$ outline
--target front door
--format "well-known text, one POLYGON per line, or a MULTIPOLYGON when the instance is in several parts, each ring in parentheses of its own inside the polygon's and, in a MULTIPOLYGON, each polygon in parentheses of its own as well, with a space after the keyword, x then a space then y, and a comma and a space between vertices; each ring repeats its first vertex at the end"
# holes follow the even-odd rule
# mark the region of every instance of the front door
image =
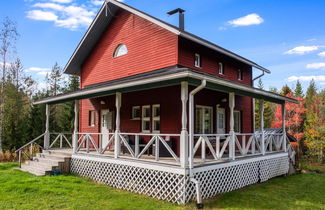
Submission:
POLYGON ((112 112, 107 109, 104 110, 101 110, 101 119, 100 117, 101 123, 101 131, 99 131, 103 134, 101 136, 102 146, 104 147, 106 146, 109 140, 110 136, 110 134, 108 134, 113 132, 113 112, 112 112))
POLYGON ((217 125, 217 133, 220 134, 224 134, 225 132, 225 110, 226 109, 222 108, 217 107, 217 121, 216 119, 217 125))

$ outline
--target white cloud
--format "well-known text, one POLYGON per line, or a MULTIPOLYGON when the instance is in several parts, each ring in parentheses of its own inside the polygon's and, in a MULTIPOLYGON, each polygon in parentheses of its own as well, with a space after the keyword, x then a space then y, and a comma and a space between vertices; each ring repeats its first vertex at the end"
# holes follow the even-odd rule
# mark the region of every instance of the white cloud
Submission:
POLYGON ((37 72, 44 71, 48 71, 51 69, 47 68, 35 67, 29 67, 31 68, 27 68, 26 71, 29 72, 37 72))
POLYGON ((51 2, 62 3, 70 3, 74 0, 50 0, 51 2))
POLYGON ((284 54, 297 54, 301 55, 312 52, 317 50, 321 47, 323 46, 299 46, 297 47, 296 47, 285 52, 284 54))
POLYGON ((90 2, 93 3, 91 4, 98 6, 102 5, 103 4, 103 0, 94 0, 90 2))
POLYGON ((325 63, 324 63, 320 62, 322 63, 317 63, 307 64, 306 67, 308 69, 325 69, 325 63))
POLYGON ((37 3, 33 5, 33 7, 37 7, 45 9, 51 9, 61 11, 64 9, 64 6, 60 5, 61 4, 49 3, 37 3))
POLYGON ((303 81, 309 81, 313 80, 319 82, 325 82, 325 75, 319 75, 315 76, 290 76, 288 79, 289 82, 298 81, 296 80, 303 81))
POLYGON ((37 72, 37 75, 45 76, 50 72, 46 71, 39 71, 41 72, 37 72))
POLYGON ((56 21, 58 18, 58 16, 53 13, 53 12, 37 10, 32 10, 27 12, 27 18, 29 18, 34 20, 49 21, 56 21))
POLYGON ((323 57, 325 57, 325 51, 321 52, 318 54, 318 56, 323 57))
POLYGON ((256 25, 260 24, 264 22, 263 18, 258 15, 259 14, 253 13, 251 14, 249 14, 243 17, 242 17, 232 20, 229 21, 227 22, 235 27, 242 26, 256 25))
POLYGON ((88 7, 84 5, 79 6, 75 4, 71 5, 63 5, 58 3, 69 3, 67 0, 66 2, 60 1, 55 1, 56 3, 35 3, 32 7, 40 9, 32 10, 27 12, 27 17, 34 20, 53 21, 56 26, 70 29, 71 30, 75 30, 81 27, 88 27, 92 21, 95 15, 94 8, 92 7, 88 7))

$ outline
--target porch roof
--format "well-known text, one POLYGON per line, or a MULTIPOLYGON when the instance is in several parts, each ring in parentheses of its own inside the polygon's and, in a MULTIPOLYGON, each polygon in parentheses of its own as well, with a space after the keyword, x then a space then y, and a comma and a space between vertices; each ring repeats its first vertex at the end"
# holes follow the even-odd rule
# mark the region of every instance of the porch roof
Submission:
POLYGON ((39 100, 33 103, 36 104, 56 104, 74 100, 94 98, 104 96, 115 94, 117 91, 122 93, 149 89, 168 86, 177 85, 182 81, 188 81, 190 85, 196 86, 200 84, 202 80, 206 80, 207 84, 205 88, 228 93, 233 92, 237 95, 246 96, 281 104, 287 101, 295 103, 299 103, 297 100, 274 93, 266 91, 225 79, 205 73, 196 71, 192 69, 179 66, 173 66, 161 69, 136 75, 115 80, 84 87, 84 89, 39 100))

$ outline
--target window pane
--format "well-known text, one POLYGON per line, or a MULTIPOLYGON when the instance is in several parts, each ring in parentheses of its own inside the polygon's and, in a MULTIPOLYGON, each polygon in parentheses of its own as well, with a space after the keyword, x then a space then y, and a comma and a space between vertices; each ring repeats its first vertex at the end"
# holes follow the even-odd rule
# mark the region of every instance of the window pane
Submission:
POLYGON ((143 110, 143 117, 150 117, 150 107, 145 107, 143 110))
POLYGON ((153 130, 155 131, 159 131, 160 129, 160 120, 154 120, 154 125, 153 123, 154 127, 153 130))
POLYGON ((150 121, 143 121, 143 130, 147 130, 146 131, 150 130, 150 121))
POLYGON ((127 47, 123 44, 119 44, 121 45, 118 45, 115 51, 113 56, 114 58, 117 57, 124 55, 128 53, 127 47))
POLYGON ((204 133, 211 133, 212 117, 211 109, 207 108, 205 108, 204 111, 204 133))
POLYGON ((140 117, 140 107, 133 107, 132 110, 132 118, 135 119, 139 119, 140 117))
POLYGON ((218 128, 220 129, 224 129, 224 114, 219 112, 218 115, 218 128))
POLYGON ((160 117, 160 106, 154 106, 153 109, 153 117, 160 117))
POLYGON ((236 111, 235 113, 234 111, 234 131, 239 133, 240 131, 240 112, 236 111))
POLYGON ((202 112, 202 108, 196 108, 196 112, 195 121, 196 121, 195 126, 196 133, 202 133, 203 129, 202 131, 202 118, 203 114, 202 112))

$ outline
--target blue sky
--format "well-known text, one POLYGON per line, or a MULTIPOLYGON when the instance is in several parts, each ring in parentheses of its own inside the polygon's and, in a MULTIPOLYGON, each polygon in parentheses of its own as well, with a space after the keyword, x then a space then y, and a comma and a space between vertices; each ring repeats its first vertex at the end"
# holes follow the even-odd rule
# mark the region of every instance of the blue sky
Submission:
MULTIPOLYGON (((253 0, 126 0, 124 2, 172 24, 177 25, 177 16, 168 17, 165 13, 171 10, 180 7, 186 10, 185 17, 185 24, 186 30, 204 38, 247 58, 271 70, 271 74, 263 77, 265 88, 276 87, 278 88, 287 83, 292 88, 298 78, 306 89, 310 80, 314 78, 319 89, 325 89, 325 0, 285 0, 279 1, 253 0)), ((101 1, 94 0, 0 0, 0 20, 7 16, 16 21, 20 35, 17 45, 17 55, 21 58, 27 73, 32 75, 42 85, 45 75, 56 62, 64 66, 85 32, 88 26, 100 7, 101 1)))

